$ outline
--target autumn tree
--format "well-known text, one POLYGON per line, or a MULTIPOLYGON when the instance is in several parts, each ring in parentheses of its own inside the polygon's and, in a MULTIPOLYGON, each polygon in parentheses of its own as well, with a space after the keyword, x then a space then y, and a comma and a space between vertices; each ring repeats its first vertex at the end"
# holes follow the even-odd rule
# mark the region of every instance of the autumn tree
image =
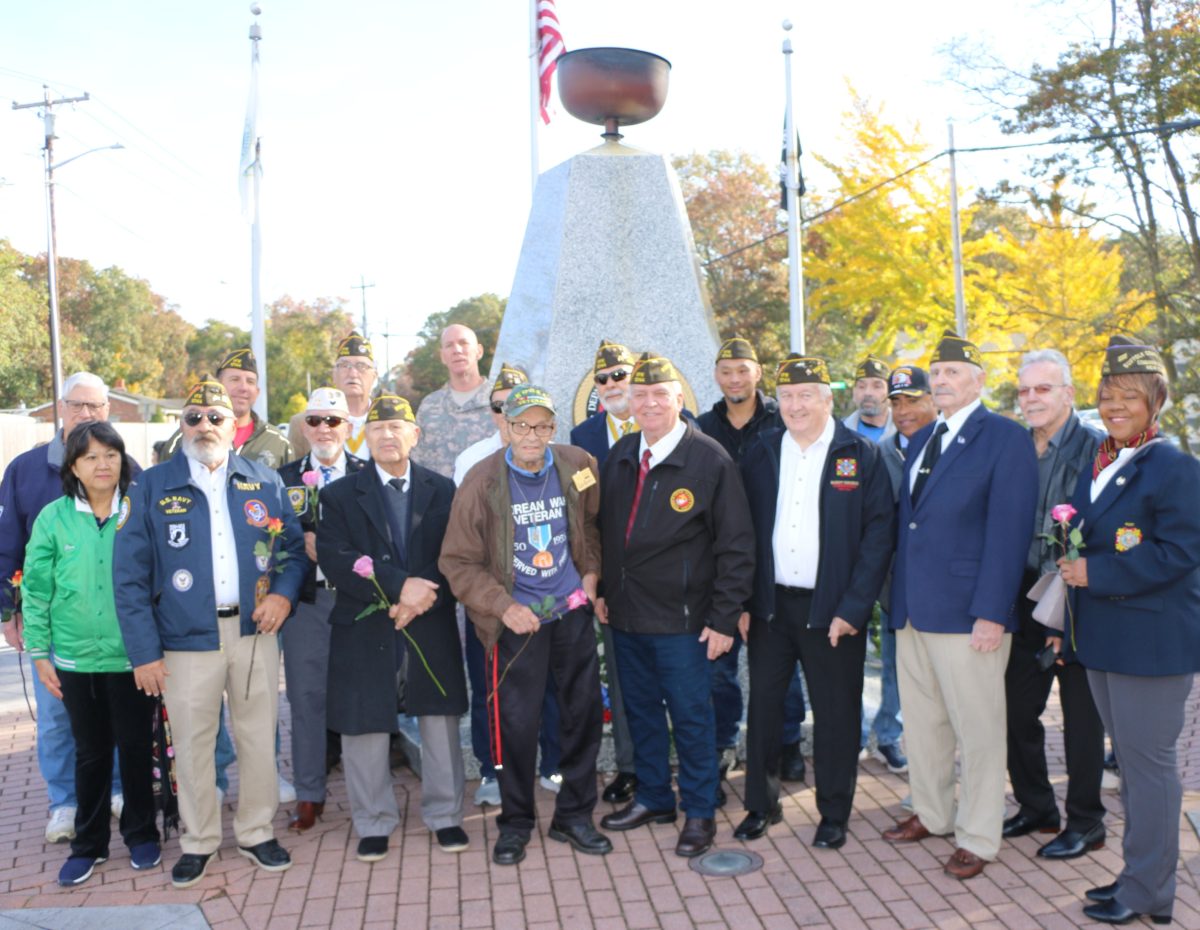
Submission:
POLYGON ((320 298, 310 301, 297 300, 285 295, 268 306, 266 328, 267 357, 269 376, 268 411, 271 422, 282 422, 286 419, 283 414, 292 396, 300 392, 307 397, 311 389, 330 383, 338 343, 353 330, 353 320, 345 308, 345 301, 339 298, 320 298))
POLYGON ((431 314, 426 320, 419 333, 420 344, 409 352, 396 379, 395 389, 416 406, 425 395, 443 386, 447 379, 446 369, 440 360, 440 337, 444 329, 451 324, 461 324, 473 329, 484 351, 479 369, 486 375, 489 371, 507 300, 489 292, 461 301, 450 309, 431 314))

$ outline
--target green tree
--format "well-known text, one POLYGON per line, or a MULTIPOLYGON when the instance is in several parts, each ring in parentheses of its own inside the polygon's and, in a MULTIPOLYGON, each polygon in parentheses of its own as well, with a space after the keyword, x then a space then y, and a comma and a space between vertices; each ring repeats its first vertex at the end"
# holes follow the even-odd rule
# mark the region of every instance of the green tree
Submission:
POLYGON ((269 305, 266 328, 268 374, 268 413, 272 422, 285 422, 284 412, 293 396, 298 393, 307 397, 310 385, 313 389, 330 383, 338 343, 353 329, 353 322, 341 298, 320 298, 310 301, 297 300, 285 295, 269 305))
POLYGON ((44 386, 50 383, 50 364, 47 297, 44 281, 31 278, 28 266, 28 257, 13 248, 7 240, 0 240, 0 346, 5 347, 0 354, 0 407, 16 407, 23 403, 29 407, 42 403, 47 395, 44 386))
POLYGON ((507 300, 491 293, 486 293, 462 301, 450 309, 431 314, 426 320, 419 334, 420 344, 408 353, 402 369, 396 379, 396 390, 408 399, 415 407, 424 396, 444 385, 447 379, 446 370, 440 359, 440 337, 445 328, 452 324, 462 324, 473 329, 484 350, 479 369, 486 375, 489 370, 507 300))

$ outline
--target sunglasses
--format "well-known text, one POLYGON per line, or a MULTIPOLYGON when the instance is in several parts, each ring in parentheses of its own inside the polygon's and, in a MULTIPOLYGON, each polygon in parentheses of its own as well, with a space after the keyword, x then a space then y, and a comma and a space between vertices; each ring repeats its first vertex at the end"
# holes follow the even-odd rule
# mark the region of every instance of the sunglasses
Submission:
POLYGON ((490 406, 491 411, 496 414, 501 414, 504 410, 504 403, 500 402, 492 402, 490 406))
POLYGON ((615 383, 625 380, 629 376, 630 372, 625 369, 620 369, 611 373, 602 373, 595 375, 595 382, 601 386, 606 385, 610 378, 615 383))
POLYGON ((210 411, 206 413, 194 412, 194 411, 184 415, 183 420, 186 425, 193 428, 199 425, 206 418, 214 427, 220 427, 227 418, 226 416, 216 411, 210 411))
POLYGON ((1019 397, 1025 397, 1032 393, 1041 396, 1048 395, 1051 391, 1065 385, 1057 384, 1050 384, 1043 383, 1028 387, 1020 387, 1017 392, 1019 397))
POLYGON ((307 415, 305 421, 309 427, 316 428, 323 424, 331 428, 335 428, 345 422, 344 418, 338 416, 328 415, 329 416, 307 415))

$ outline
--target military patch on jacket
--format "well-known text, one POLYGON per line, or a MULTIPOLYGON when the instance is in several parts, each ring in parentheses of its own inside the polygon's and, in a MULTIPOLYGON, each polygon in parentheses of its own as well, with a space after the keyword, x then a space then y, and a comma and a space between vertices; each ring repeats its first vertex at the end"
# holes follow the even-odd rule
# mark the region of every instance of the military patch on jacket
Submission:
POLYGON ((169 546, 176 549, 181 549, 185 547, 190 543, 189 528, 189 521, 181 521, 167 524, 167 541, 169 546))
POLYGON ((171 494, 158 500, 157 506, 161 513, 168 516, 179 516, 187 513, 194 507, 194 499, 188 496, 171 494))
POLYGON ((1143 536, 1142 531, 1132 523, 1127 523, 1117 529, 1115 536, 1115 547, 1118 552, 1125 552, 1141 544, 1143 536))
POLYGON ((694 493, 687 489, 678 489, 671 494, 670 501, 670 505, 673 510, 680 513, 685 513, 691 510, 695 503, 694 493))
POLYGON ((124 496, 121 501, 118 513, 118 518, 116 526, 117 530, 122 529, 130 515, 131 507, 130 497, 124 496))
MULTIPOLYGON (((263 488, 261 482, 245 482, 235 479, 234 484, 236 490, 247 491, 257 491, 263 488)), ((273 467, 273 456, 266 453, 260 453, 260 462, 268 467, 273 467)))
POLYGON ((853 458, 837 458, 835 465, 835 473, 838 478, 857 478, 857 460, 853 458))
POLYGON ((306 511, 308 502, 308 488, 303 486, 298 487, 290 487, 286 488, 287 496, 297 516, 301 515, 306 511))
POLYGON ((256 499, 248 500, 244 505, 244 510, 248 523, 253 526, 260 527, 266 526, 269 517, 269 513, 265 504, 261 501, 256 499))
POLYGON ((192 587, 193 581, 193 576, 187 569, 179 569, 172 575, 172 584, 175 589, 180 592, 186 592, 192 587))

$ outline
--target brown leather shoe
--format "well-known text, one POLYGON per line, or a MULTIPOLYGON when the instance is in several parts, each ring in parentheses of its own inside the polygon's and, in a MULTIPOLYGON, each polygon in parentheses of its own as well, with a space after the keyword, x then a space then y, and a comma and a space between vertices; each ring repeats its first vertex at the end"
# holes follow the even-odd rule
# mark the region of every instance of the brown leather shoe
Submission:
POLYGON ((324 802, 318 802, 298 801, 289 821, 287 829, 299 832, 303 832, 313 827, 316 820, 321 818, 325 806, 324 802))
POLYGON ((932 835, 922 823, 916 814, 899 823, 895 827, 883 832, 882 837, 885 841, 895 844, 916 842, 932 835))
POLYGON ((985 860, 962 848, 957 848, 944 867, 944 872, 961 880, 965 880, 977 876, 983 871, 986 864, 985 860))

